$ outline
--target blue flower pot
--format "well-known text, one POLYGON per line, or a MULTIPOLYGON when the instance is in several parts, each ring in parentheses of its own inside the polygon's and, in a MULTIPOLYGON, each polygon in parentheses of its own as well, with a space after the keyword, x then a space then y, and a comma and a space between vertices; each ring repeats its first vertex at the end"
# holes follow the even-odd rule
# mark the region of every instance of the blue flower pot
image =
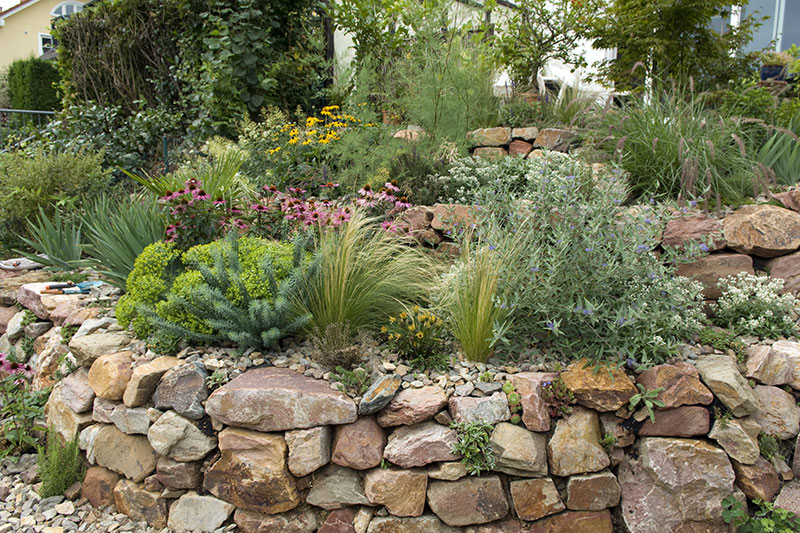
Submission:
POLYGON ((780 66, 773 66, 762 66, 760 72, 760 78, 763 82, 768 79, 772 79, 781 81, 785 80, 785 75, 786 67, 780 66))

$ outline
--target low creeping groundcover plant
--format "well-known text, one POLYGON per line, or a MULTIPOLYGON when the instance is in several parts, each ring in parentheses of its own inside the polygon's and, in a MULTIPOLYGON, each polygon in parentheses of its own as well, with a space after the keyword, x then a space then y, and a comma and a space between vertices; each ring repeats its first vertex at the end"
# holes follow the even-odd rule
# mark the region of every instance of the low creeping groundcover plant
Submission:
MULTIPOLYGON (((652 252, 658 244, 659 223, 669 215, 654 205, 628 209, 621 204, 627 194, 625 184, 615 173, 594 177, 590 168, 577 166, 572 174, 564 174, 563 165, 515 160, 525 177, 508 184, 503 161, 497 174, 472 193, 475 201, 474 228, 462 233, 471 248, 483 250, 497 266, 495 279, 483 302, 490 301, 495 315, 488 313, 483 327, 498 332, 488 324, 504 322, 503 335, 494 335, 493 340, 514 339, 506 344, 516 351, 540 342, 569 359, 582 357, 621 364, 653 365, 664 361, 676 353, 677 345, 699 330, 703 319, 701 285, 673 273, 676 262, 698 256, 700 245, 687 246, 681 253, 668 249, 660 258, 652 252)), ((469 277, 470 254, 463 254, 448 275, 457 279, 469 277)), ((444 284, 446 301, 451 293, 452 281, 444 284)), ((446 318, 457 324, 462 319, 451 312, 446 318)))
POLYGON ((717 283, 723 293, 717 302, 715 320, 718 325, 729 329, 739 335, 757 335, 762 337, 775 338, 781 336, 788 336, 796 332, 795 324, 791 317, 791 313, 798 300, 790 293, 781 295, 780 292, 784 284, 784 279, 756 276, 743 272, 733 276, 728 276, 717 283))

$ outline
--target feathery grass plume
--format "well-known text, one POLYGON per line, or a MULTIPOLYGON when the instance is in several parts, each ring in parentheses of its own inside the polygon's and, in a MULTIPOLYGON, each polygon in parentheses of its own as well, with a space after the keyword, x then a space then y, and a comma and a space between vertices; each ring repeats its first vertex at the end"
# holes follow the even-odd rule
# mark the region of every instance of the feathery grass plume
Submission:
POLYGON ((57 431, 51 427, 47 431, 47 442, 46 447, 38 447, 38 462, 39 472, 42 482, 39 494, 42 498, 63 495, 66 489, 75 482, 83 479, 84 469, 81 459, 79 444, 77 436, 71 441, 63 443, 57 431))
POLYGON ((610 133, 611 138, 599 144, 610 156, 617 158, 629 181, 633 200, 641 198, 674 199, 680 196, 692 200, 697 191, 692 190, 698 178, 710 170, 712 178, 712 194, 737 202, 750 194, 754 164, 749 154, 740 150, 744 143, 736 135, 747 135, 740 127, 740 120, 725 112, 709 109, 701 96, 681 86, 671 89, 661 83, 649 99, 636 97, 621 109, 603 114, 596 138, 610 133))
POLYGON ((294 295, 294 303, 299 312, 313 315, 306 328, 318 341, 321 349, 339 349, 343 343, 361 330, 377 330, 391 314, 401 312, 404 304, 424 303, 428 299, 431 282, 435 279, 437 268, 433 259, 421 248, 407 246, 400 235, 382 229, 375 219, 368 218, 362 212, 355 212, 350 220, 338 230, 323 232, 315 254, 294 295), (342 331, 349 331, 349 336, 338 335, 326 340, 326 333, 331 325, 336 325, 342 331))
POLYGON ((204 333, 191 330, 179 323, 160 316, 152 309, 140 304, 137 310, 151 320, 155 329, 179 339, 200 343, 231 341, 242 350, 268 350, 283 338, 304 328, 310 320, 310 314, 303 312, 297 312, 292 303, 301 273, 305 246, 299 236, 295 243, 292 273, 279 285, 276 280, 271 256, 265 256, 260 270, 261 282, 269 285, 271 298, 253 298, 242 279, 242 268, 239 259, 239 237, 233 232, 226 237, 226 246, 213 251, 213 267, 194 261, 189 264, 201 273, 203 280, 192 300, 173 292, 166 297, 178 316, 190 313, 210 326, 212 333, 204 333), (237 295, 236 302, 230 300, 231 293, 237 295))

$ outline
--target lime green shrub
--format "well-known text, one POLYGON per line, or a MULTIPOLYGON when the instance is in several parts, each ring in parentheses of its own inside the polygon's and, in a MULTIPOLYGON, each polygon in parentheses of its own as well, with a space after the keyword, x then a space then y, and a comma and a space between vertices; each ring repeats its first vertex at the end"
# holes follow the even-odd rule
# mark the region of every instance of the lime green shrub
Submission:
POLYGON ((223 258, 227 276, 238 276, 242 286, 232 282, 224 296, 236 306, 244 303, 243 287, 249 298, 266 300, 272 297, 269 283, 264 283, 262 268, 263 261, 267 258, 271 261, 276 282, 280 283, 291 273, 294 250, 294 245, 251 237, 242 237, 238 243, 238 266, 231 265, 227 252, 231 246, 226 239, 193 247, 181 255, 173 243, 159 242, 147 247, 137 259, 128 281, 128 292, 121 299, 116 309, 117 319, 122 327, 132 326, 134 333, 140 338, 147 338, 156 333, 152 318, 139 312, 142 307, 155 310, 157 316, 167 321, 180 324, 190 331, 200 334, 211 334, 214 328, 191 311, 192 306, 178 305, 177 301, 184 299, 199 306, 199 288, 205 283, 199 267, 208 267, 214 274, 218 274, 214 257, 219 254, 223 258))

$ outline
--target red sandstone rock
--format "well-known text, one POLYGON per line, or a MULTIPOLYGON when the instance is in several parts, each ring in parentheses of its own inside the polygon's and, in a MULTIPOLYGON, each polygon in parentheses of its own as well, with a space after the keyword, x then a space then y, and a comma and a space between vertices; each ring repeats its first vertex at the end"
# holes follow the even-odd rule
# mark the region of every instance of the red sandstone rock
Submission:
POLYGON ((378 413, 377 420, 380 425, 384 427, 403 425, 411 425, 431 419, 437 413, 447 405, 447 397, 443 389, 437 386, 428 386, 417 389, 411 388, 402 390, 378 413))
POLYGON ((771 463, 762 457, 759 457, 753 465, 745 465, 732 460, 733 467, 736 474, 736 484, 749 499, 760 499, 770 502, 774 499, 780 489, 781 483, 778 473, 771 463))
POLYGON ((464 526, 491 522, 505 517, 509 509, 502 484, 498 476, 465 477, 457 481, 430 481, 428 488, 427 495, 430 508, 442 521, 451 526, 464 526))
POLYGON ((537 520, 543 517, 563 511, 565 507, 553 482, 550 478, 518 480, 510 482, 510 491, 517 516, 522 520, 531 521, 537 520))
POLYGON ((81 488, 81 495, 85 498, 95 507, 112 504, 114 501, 114 496, 113 491, 120 479, 120 474, 99 466, 93 466, 87 470, 81 488))
POLYGON ((515 140, 510 143, 508 150, 508 154, 514 156, 519 156, 523 158, 529 154, 532 150, 533 146, 531 143, 520 140, 515 140))
POLYGON ((645 419, 638 433, 639 436, 686 437, 701 436, 708 434, 710 427, 710 417, 708 409, 698 406, 683 406, 673 409, 655 411, 655 422, 651 421, 649 417, 645 419))
POLYGON ((796 251, 800 246, 800 214, 789 210, 771 205, 751 205, 739 209, 724 219, 723 225, 724 234, 730 248, 744 254, 750 254, 766 258, 770 258, 796 251))
POLYGON ((571 510, 597 511, 619 505, 620 495, 620 487, 615 476, 609 471, 591 474, 570 477, 567 486, 567 508, 571 510))
POLYGON ((717 285, 718 281, 722 278, 744 272, 754 275, 753 262, 751 256, 733 253, 716 253, 704 257, 694 262, 679 265, 676 272, 680 275, 694 279, 704 285, 703 293, 705 298, 716 300, 721 296, 721 292, 717 285))
POLYGON ((263 431, 279 431, 333 424, 344 424, 354 422, 357 417, 356 405, 351 399, 342 393, 331 390, 327 382, 307 377, 287 369, 270 367, 250 370, 214 392, 206 402, 206 412, 219 423, 263 431))
POLYGON ((409 517, 421 516, 424 511, 428 478, 424 471, 414 470, 403 470, 393 468, 389 469, 375 469, 367 473, 365 477, 365 494, 371 503, 385 506, 387 511, 394 516, 409 517))
POLYGON ((353 423, 336 426, 333 442, 332 462, 342 466, 360 470, 365 470, 378 466, 381 462, 387 439, 383 430, 377 423, 374 417, 361 417, 353 423))
POLYGON ((637 382, 643 385, 646 390, 665 389, 657 395, 656 399, 664 403, 664 409, 676 408, 685 405, 709 405, 713 400, 713 395, 710 390, 701 383, 698 372, 694 365, 684 362, 680 362, 673 365, 659 365, 646 370, 638 376, 637 382))
POLYGON ((594 512, 590 511, 569 511, 565 513, 545 518, 531 525, 530 533, 613 533, 614 530, 610 512, 606 510, 594 512))
POLYGON ((555 378, 555 373, 526 372, 512 375, 509 378, 513 384, 516 392, 520 394, 522 410, 522 421, 529 430, 533 431, 544 432, 549 431, 550 427, 550 417, 548 407, 542 397, 542 384, 551 381, 555 378))
POLYGON ((668 221, 662 237, 662 244, 675 247, 682 247, 687 241, 697 241, 703 243, 707 240, 712 241, 708 246, 709 251, 721 250, 727 245, 722 232, 722 223, 704 214, 694 214, 690 216, 679 216, 668 221))
POLYGON ((565 385, 573 392, 578 403, 601 412, 615 411, 627 403, 631 396, 638 391, 623 370, 615 368, 597 368, 593 365, 587 366, 588 361, 583 359, 572 363, 562 375, 565 385))
POLYGON ((411 426, 400 426, 389 436, 387 445, 384 451, 384 458, 393 463, 403 468, 421 466, 440 461, 455 461, 461 457, 452 451, 453 446, 457 441, 456 431, 432 421, 427 421, 411 426))

